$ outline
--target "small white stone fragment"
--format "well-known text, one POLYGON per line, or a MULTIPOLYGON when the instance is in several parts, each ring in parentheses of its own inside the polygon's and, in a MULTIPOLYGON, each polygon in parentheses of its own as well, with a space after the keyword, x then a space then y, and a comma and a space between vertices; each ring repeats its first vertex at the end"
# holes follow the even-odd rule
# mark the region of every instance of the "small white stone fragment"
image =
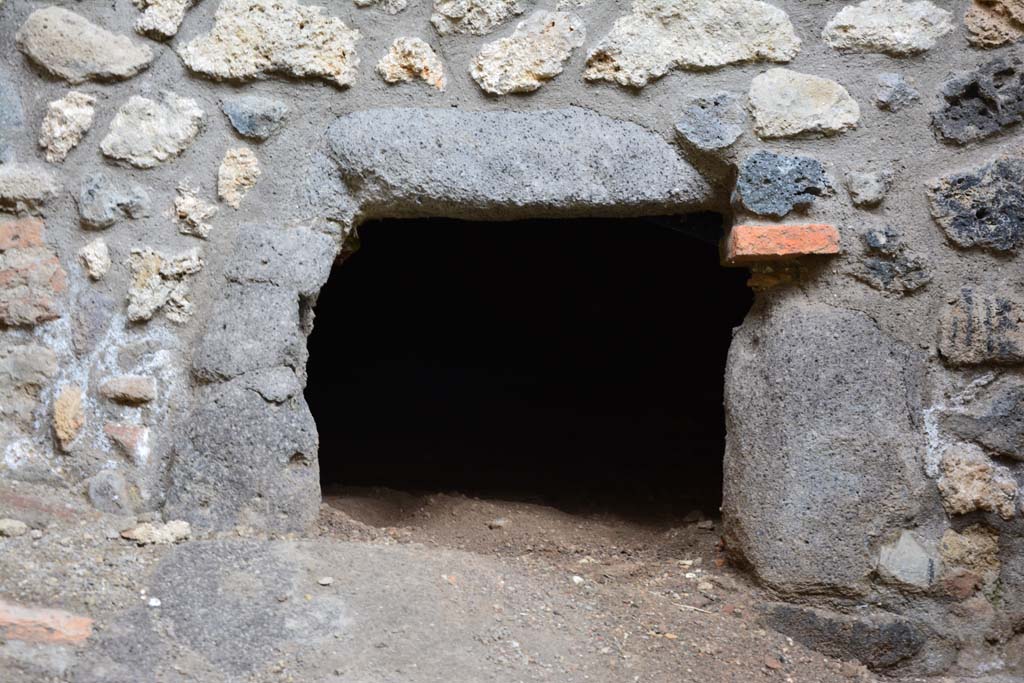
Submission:
POLYGON ((218 195, 230 206, 237 209, 246 193, 255 185, 261 173, 257 156, 249 149, 245 147, 227 150, 218 172, 218 195))
POLYGON ((187 11, 193 4, 195 0, 132 0, 142 14, 135 23, 136 32, 158 40, 165 40, 175 36, 187 11))
POLYGON ((333 577, 327 576, 323 576, 318 579, 318 584, 321 586, 328 586, 332 585, 334 581, 333 577))
POLYGON ((106 156, 127 162, 139 168, 151 168, 180 154, 191 144, 200 131, 205 114, 195 101, 189 98, 181 97, 170 91, 162 91, 158 101, 134 95, 120 108, 111 124, 108 134, 101 143, 101 149, 106 156))
POLYGON ((173 520, 164 524, 148 522, 121 531, 121 538, 133 541, 139 545, 156 544, 172 544, 191 538, 191 527, 187 521, 179 520, 173 520))
POLYGON ((512 36, 486 44, 472 63, 470 73, 484 91, 494 94, 503 94, 534 91, 562 72, 564 64, 569 58, 574 49, 581 46, 585 40, 585 29, 580 19, 572 14, 539 10, 518 25, 512 36))
POLYGON ((574 585, 579 586, 583 585, 585 583, 585 579, 583 577, 576 575, 572 575, 571 579, 574 585))
POLYGON ((156 608, 161 607, 162 603, 160 599, 155 597, 150 597, 147 602, 147 605, 152 608, 156 608))
POLYGON ((302 5, 294 0, 223 0, 214 15, 214 25, 210 32, 196 38, 178 50, 179 56, 189 69, 218 80, 249 80, 277 73, 300 77, 319 77, 343 87, 350 86, 356 78, 359 61, 354 48, 361 35, 358 30, 350 29, 338 18, 322 16, 323 7, 302 5))
POLYGON ((936 554, 927 550, 910 531, 903 530, 895 541, 882 546, 879 555, 877 570, 882 579, 892 583, 901 584, 911 588, 926 589, 935 581, 939 573, 940 563, 936 554))
POLYGON ((569 11, 586 7, 592 4, 595 0, 559 0, 556 7, 557 11, 569 11))
POLYGON ((179 230, 182 234, 191 235, 203 239, 207 239, 212 227, 207 221, 217 213, 218 207, 199 198, 198 193, 201 191, 197 188, 192 188, 185 183, 177 187, 177 196, 174 203, 175 214, 179 225, 179 230))
POLYGON ((394 15, 404 10, 408 5, 408 0, 354 0, 354 4, 361 8, 374 7, 390 15, 394 15))
POLYGON ((71 149, 77 146, 87 131, 91 128, 94 118, 94 104, 96 100, 94 96, 71 90, 67 95, 49 104, 47 113, 42 122, 39 143, 46 151, 46 160, 52 163, 58 163, 64 161, 71 149))
POLYGON ((89 277, 93 280, 99 280, 103 278, 110 268, 111 262, 108 246, 102 238, 96 238, 80 249, 78 253, 80 259, 89 277))
POLYGON ((834 81, 781 68, 775 68, 757 76, 752 81, 749 96, 756 132, 761 138, 783 138, 806 134, 836 134, 855 127, 859 119, 860 109, 844 87, 834 81))
POLYGON ((388 52, 377 64, 377 71, 387 83, 409 82, 417 77, 438 90, 444 90, 447 82, 442 61, 427 42, 421 39, 409 37, 400 37, 394 41, 388 52))
POLYGON ((16 537, 21 536, 28 532, 28 525, 19 520, 8 518, 2 518, 0 521, 0 537, 16 537))
POLYGON ((431 22, 440 35, 459 34, 485 35, 493 31, 501 24, 512 17, 521 14, 524 10, 517 0, 434 0, 434 11, 431 17, 431 22))
POLYGON ((858 4, 846 6, 827 24, 822 34, 825 41, 834 49, 851 52, 885 53, 894 56, 907 56, 921 53, 934 47, 938 38, 953 30, 951 13, 926 0, 907 2, 903 0, 866 0, 858 4))
POLYGON ((617 20, 611 31, 588 56, 584 78, 591 81, 604 80, 632 87, 641 87, 676 68, 705 69, 752 61, 789 62, 799 52, 801 43, 786 13, 773 5, 757 0, 634 0, 632 13, 617 20))
POLYGON ((156 312, 164 310, 168 318, 174 322, 183 323, 191 316, 192 305, 188 298, 189 289, 187 277, 202 270, 203 262, 198 248, 193 248, 173 258, 169 258, 151 248, 133 249, 129 258, 132 279, 128 294, 127 318, 134 323, 151 319, 156 312))

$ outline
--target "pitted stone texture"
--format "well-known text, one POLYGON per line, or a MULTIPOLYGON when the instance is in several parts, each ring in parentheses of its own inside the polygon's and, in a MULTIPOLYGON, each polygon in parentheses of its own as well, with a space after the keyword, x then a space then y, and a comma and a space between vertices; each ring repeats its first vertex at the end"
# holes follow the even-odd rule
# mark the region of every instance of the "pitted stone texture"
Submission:
POLYGON ((949 80, 943 87, 942 94, 945 104, 941 110, 932 114, 932 126, 941 140, 963 145, 990 137, 1019 124, 1024 118, 1024 62, 1019 56, 1009 56, 991 61, 971 72, 963 73, 949 80))
POLYGON ((374 7, 390 15, 394 15, 399 13, 408 7, 408 0, 354 0, 355 5, 362 8, 369 7, 374 7))
POLYGON ((57 442, 61 449, 65 451, 69 450, 73 442, 77 437, 85 423, 85 417, 83 407, 83 391, 76 385, 68 385, 61 389, 54 402, 53 413, 53 427, 57 442))
POLYGON ((18 48, 46 71, 73 84, 77 84, 89 80, 121 80, 132 77, 148 66, 154 57, 150 48, 127 37, 109 32, 71 11, 57 7, 48 7, 33 12, 18 31, 16 37, 18 48))
POLYGON ((148 215, 149 207, 149 197, 147 191, 142 186, 135 184, 124 187, 119 186, 107 175, 99 171, 84 177, 80 186, 77 200, 81 223, 85 228, 100 229, 112 226, 123 217, 136 218, 148 215))
POLYGON ((831 80, 780 68, 775 68, 757 76, 752 81, 749 95, 754 121, 755 132, 762 138, 785 138, 808 134, 821 134, 830 135, 840 133, 856 126, 860 116, 859 107, 843 86, 831 80))
POLYGON ((56 196, 60 188, 56 180, 49 170, 38 165, 15 163, 0 164, 0 208, 12 209, 16 211, 30 211, 37 210, 56 196))
POLYGON ((925 547, 911 531, 903 530, 893 541, 880 547, 877 571, 884 581, 910 589, 924 590, 932 586, 941 572, 941 562, 935 551, 925 547))
POLYGON ((918 387, 923 371, 922 357, 885 334, 867 315, 793 297, 768 302, 751 312, 732 340, 726 374, 726 409, 727 441, 723 514, 729 551, 749 564, 766 584, 785 593, 864 592, 875 565, 877 549, 882 537, 914 517, 928 487, 920 467, 924 446, 921 426, 915 422, 921 411, 918 387))
POLYGON ((351 85, 355 79, 359 62, 355 49, 361 33, 348 27, 338 18, 322 16, 323 7, 300 4, 294 0, 223 0, 215 13, 213 29, 207 34, 196 38, 178 50, 180 57, 189 69, 217 80, 250 80, 278 73, 302 78, 321 78, 343 87, 351 85))
POLYGON ((213 217, 218 211, 218 207, 199 198, 200 190, 184 184, 177 187, 177 196, 174 203, 175 214, 179 227, 179 232, 207 240, 212 227, 207 221, 213 217))
POLYGON ((985 364, 1024 364, 1024 305, 999 293, 983 291, 964 286, 947 310, 941 316, 938 348, 941 354, 949 363, 955 366, 985 364))
POLYGON ((682 113, 675 126, 677 133, 696 149, 706 152, 714 152, 730 147, 747 129, 748 117, 739 97, 729 92, 719 92, 707 97, 700 96, 691 98, 684 103, 682 113))
POLYGON ((999 533, 983 524, 974 524, 960 531, 949 529, 944 533, 940 543, 940 551, 947 575, 963 572, 973 575, 984 588, 991 589, 1000 578, 1001 562, 999 558, 1000 542, 999 533))
POLYGON ((1024 3, 1020 0, 973 0, 964 17, 964 22, 967 29, 969 42, 976 47, 989 48, 1001 46, 1024 38, 1024 3))
POLYGON ((44 346, 30 342, 26 343, 0 344, 0 425, 5 426, 1 431, 0 444, 17 429, 28 430, 32 428, 41 391, 48 386, 57 373, 58 367, 56 353, 44 346))
POLYGON ((232 250, 232 258, 225 267, 224 276, 230 282, 241 284, 267 284, 296 291, 301 297, 309 298, 314 296, 328 279, 337 251, 336 242, 330 237, 305 227, 289 229, 247 226, 241 233, 232 250))
POLYGON ((0 326, 19 327, 28 327, 59 318, 61 314, 59 300, 67 287, 66 274, 55 252, 42 243, 43 225, 36 219, 23 219, 0 224, 4 245, 0 245, 0 326))
POLYGON ((176 35, 186 13, 191 7, 195 0, 132 0, 142 13, 135 24, 136 31, 157 40, 166 40, 176 35))
POLYGON ((878 88, 875 94, 875 103, 880 109, 893 112, 898 112, 920 99, 920 95, 901 74, 887 72, 879 75, 877 82, 878 88))
POLYGON ((823 32, 823 39, 832 47, 840 51, 882 53, 900 57, 922 53, 934 47, 938 39, 953 30, 950 12, 941 9, 927 0, 908 2, 901 0, 865 0, 858 4, 845 6, 826 26, 823 32))
POLYGON ((932 279, 931 267, 926 259, 911 252, 895 229, 888 227, 872 229, 862 234, 861 238, 867 254, 849 272, 857 279, 880 291, 903 295, 916 291, 928 284, 932 279))
POLYGON ((174 449, 165 514, 188 521, 200 529, 229 529, 239 523, 267 530, 296 531, 305 529, 315 521, 319 510, 320 496, 316 425, 302 397, 279 404, 270 403, 248 388, 243 377, 230 382, 213 384, 198 390, 193 413, 183 434, 174 449))
POLYGON ((486 35, 512 17, 523 13, 523 8, 517 0, 435 0, 431 22, 440 35, 459 34, 486 35))
POLYGON ((226 99, 222 104, 222 108, 233 127, 241 136, 259 141, 266 140, 282 126, 289 110, 284 102, 271 98, 254 95, 242 95, 237 97, 226 99))
POLYGON ((244 147, 227 150, 218 171, 218 196, 230 206, 236 209, 240 207, 242 199, 255 185, 261 174, 258 158, 250 149, 244 147))
POLYGON ((561 73, 573 50, 584 43, 586 33, 582 21, 574 15, 540 10, 518 24, 512 36, 484 45, 481 51, 473 61, 470 71, 472 77, 485 92, 498 95, 534 91, 561 73))
POLYGON ((200 132, 205 115, 194 100, 179 96, 169 91, 162 91, 158 101, 134 95, 118 111, 110 126, 109 134, 101 141, 101 149, 106 156, 124 161, 138 168, 148 169, 179 155, 189 146, 200 132))
POLYGON ((121 537, 134 542, 141 546, 150 544, 167 545, 187 540, 191 537, 191 528, 188 522, 181 520, 173 520, 162 524, 146 523, 121 531, 121 537))
POLYGON ((150 320, 159 310, 164 310, 167 317, 174 322, 183 323, 191 316, 192 304, 188 297, 189 290, 188 277, 200 271, 204 263, 197 247, 173 257, 168 257, 149 248, 132 250, 129 261, 131 272, 131 284, 128 293, 127 318, 134 322, 150 320))
POLYGON ((799 51, 801 42, 785 12, 767 3, 756 0, 634 0, 632 13, 617 20, 608 36, 602 39, 589 55, 584 76, 587 80, 605 80, 632 87, 642 87, 676 68, 707 69, 738 63, 757 61, 790 62, 799 51))
POLYGON ((894 181, 894 174, 891 169, 869 170, 852 170, 847 173, 845 178, 847 190, 854 205, 858 207, 874 207, 880 205, 891 188, 894 181))
POLYGON ((86 481, 89 502, 96 508, 101 511, 113 514, 128 514, 135 510, 136 502, 123 475, 116 470, 104 469, 86 481))
POLYGON ((46 150, 46 160, 52 163, 62 162, 73 148, 79 144, 85 134, 91 127, 93 122, 95 97, 78 91, 70 91, 66 96, 50 103, 42 124, 39 140, 39 145, 46 150))
POLYGON ((820 196, 829 191, 830 187, 828 178, 821 164, 811 157, 779 155, 765 150, 760 150, 746 157, 741 164, 735 190, 735 198, 744 208, 758 215, 782 218, 795 209, 806 209, 820 196))
MULTIPOLYGON (((712 188, 662 137, 636 125, 575 108, 524 113, 507 111, 473 113, 446 109, 386 109, 357 112, 338 119, 327 132, 328 155, 332 164, 324 172, 341 177, 341 190, 349 195, 336 211, 357 211, 367 216, 454 215, 467 218, 493 219, 497 209, 503 218, 551 216, 597 212, 607 215, 663 214, 676 212, 717 201, 712 188)), ((316 178, 318 188, 326 181, 316 178)))
POLYGON ((971 441, 998 455, 1024 462, 1024 382, 1009 380, 995 385, 988 394, 972 405, 969 411, 950 412, 941 416, 940 423, 942 427, 953 432, 959 438, 971 441))
POLYGON ((415 79, 420 79, 439 90, 444 90, 447 83, 443 63, 428 43, 418 38, 400 37, 393 42, 388 52, 377 64, 377 71, 386 82, 391 83, 409 82, 415 79))
POLYGON ((916 655, 926 643, 927 634, 908 620, 893 614, 872 609, 859 611, 852 616, 826 610, 774 602, 766 607, 767 622, 770 627, 790 637, 815 651, 845 660, 857 660, 875 669, 889 668, 916 655))
POLYGON ((89 277, 93 280, 99 280, 103 278, 109 270, 111 263, 109 249, 105 241, 101 238, 96 238, 81 248, 78 253, 79 258, 89 277))
POLYGON ((1000 251, 1016 251, 1024 241, 1024 158, 1001 158, 979 168, 946 176, 931 182, 928 189, 932 215, 952 242, 964 248, 979 247, 1000 251))
POLYGON ((971 444, 955 444, 947 448, 943 454, 940 464, 942 475, 937 483, 943 498, 943 503, 950 515, 962 515, 977 511, 994 513, 1007 520, 1014 517, 1017 505, 1018 485, 1009 469, 995 465, 978 446, 971 444))

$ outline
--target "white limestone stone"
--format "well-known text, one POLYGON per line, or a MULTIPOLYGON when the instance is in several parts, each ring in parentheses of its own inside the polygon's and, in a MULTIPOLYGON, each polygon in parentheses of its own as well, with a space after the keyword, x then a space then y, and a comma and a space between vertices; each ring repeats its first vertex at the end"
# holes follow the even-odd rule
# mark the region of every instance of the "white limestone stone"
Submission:
POLYGON ((512 17, 520 14, 524 11, 518 0, 434 0, 434 11, 431 17, 431 22, 440 35, 459 34, 486 35, 512 17))
POLYGON ((174 203, 175 215, 179 224, 179 232, 203 239, 207 239, 212 227, 207 221, 217 213, 218 207, 201 199, 198 195, 200 189, 191 187, 186 184, 182 184, 177 187, 177 196, 174 203))
POLYGON ((749 96, 754 122, 755 131, 761 138, 783 138, 806 134, 836 134, 856 126, 860 115, 859 107, 843 86, 831 80, 776 67, 758 76, 752 80, 749 96))
POLYGON ((934 47, 938 38, 953 30, 951 13, 938 7, 929 1, 905 2, 901 0, 865 0, 859 4, 846 6, 829 21, 823 32, 823 39, 836 50, 855 52, 883 53, 895 56, 906 56, 921 53, 934 47))
POLYGON ((418 78, 424 81, 438 90, 444 90, 447 83, 443 62, 426 41, 412 37, 400 37, 395 40, 387 53, 377 64, 377 71, 386 82, 391 83, 408 82, 418 78))
POLYGON ((581 46, 585 39, 585 29, 581 20, 574 15, 561 12, 550 12, 539 10, 518 25, 512 36, 486 44, 472 63, 470 73, 483 90, 493 94, 503 94, 534 91, 562 72, 564 65, 574 49, 581 46))
POLYGON ((168 257, 150 248, 132 250, 128 262, 131 272, 131 282, 128 294, 127 317, 134 322, 150 320, 158 311, 163 310, 168 318, 174 322, 183 323, 190 317, 193 306, 188 297, 189 291, 188 276, 200 271, 204 263, 198 248, 193 248, 175 257, 168 257))
POLYGON ((244 147, 227 150, 218 171, 218 193, 221 199, 234 208, 238 209, 244 196, 256 183, 261 174, 258 158, 250 149, 244 147))
POLYGON ((102 238, 96 238, 80 249, 78 253, 80 259, 89 277, 94 280, 99 280, 103 278, 110 268, 111 262, 108 246, 102 238))
POLYGON ((137 32, 159 40, 165 40, 175 36, 187 11, 194 4, 194 0, 132 0, 142 14, 136 21, 135 28, 137 32))
POLYGON ((159 96, 158 101, 139 96, 133 96, 120 108, 111 124, 108 134, 101 143, 101 150, 106 156, 127 162, 139 168, 151 168, 178 155, 188 147, 199 133, 205 114, 195 101, 189 98, 181 97, 170 91, 163 91, 159 96))
POLYGON ((362 8, 370 7, 374 7, 390 15, 394 15, 404 10, 408 5, 408 0, 354 0, 355 5, 362 8))
POLYGON ((93 125, 95 97, 78 91, 70 91, 67 95, 49 104, 47 113, 42 122, 39 143, 46 151, 46 160, 52 163, 62 162, 73 148, 79 144, 85 134, 93 125))

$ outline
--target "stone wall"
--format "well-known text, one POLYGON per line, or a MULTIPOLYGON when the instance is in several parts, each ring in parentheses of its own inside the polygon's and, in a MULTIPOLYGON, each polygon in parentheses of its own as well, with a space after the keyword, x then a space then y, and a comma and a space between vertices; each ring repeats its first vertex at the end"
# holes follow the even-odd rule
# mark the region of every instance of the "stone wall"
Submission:
POLYGON ((1024 105, 1024 8, 1015 0, 813 3, 785 0, 334 0, 318 7, 289 0, 134 0, 59 2, 5 0, 0 15, 0 477, 49 483, 112 513, 159 511, 209 531, 243 524, 273 532, 303 530, 315 517, 319 499, 316 429, 302 396, 312 305, 336 258, 351 249, 357 224, 369 218, 437 215, 489 220, 547 216, 673 214, 712 208, 731 217, 722 264, 749 268, 758 303, 734 338, 726 380, 728 427, 724 513, 728 551, 782 601, 765 614, 766 621, 823 650, 896 671, 978 673, 995 669, 1024 632, 1024 158, 1019 144, 1024 105))

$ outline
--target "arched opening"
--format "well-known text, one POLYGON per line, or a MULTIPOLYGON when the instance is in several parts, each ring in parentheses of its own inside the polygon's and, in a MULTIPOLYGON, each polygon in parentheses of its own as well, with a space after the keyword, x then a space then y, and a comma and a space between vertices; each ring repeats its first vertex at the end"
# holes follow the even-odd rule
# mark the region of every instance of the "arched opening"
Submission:
POLYGON ((665 218, 545 220, 485 223, 438 219, 380 221, 361 226, 361 248, 334 272, 319 296, 309 348, 307 399, 319 429, 321 480, 325 495, 351 485, 417 491, 447 491, 541 502, 567 509, 605 509, 625 513, 683 513, 697 508, 713 514, 720 503, 724 444, 723 375, 731 334, 753 302, 743 271, 720 268, 717 247, 722 218, 714 213, 665 218))

